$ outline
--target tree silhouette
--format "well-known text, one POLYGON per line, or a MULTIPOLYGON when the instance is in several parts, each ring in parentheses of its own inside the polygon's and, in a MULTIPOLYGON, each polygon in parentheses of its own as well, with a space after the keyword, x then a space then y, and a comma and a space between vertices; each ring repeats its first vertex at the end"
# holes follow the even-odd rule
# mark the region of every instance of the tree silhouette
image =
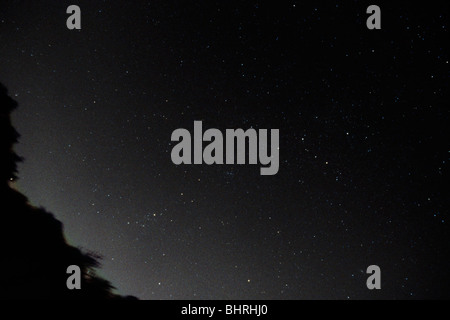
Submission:
POLYGON ((94 254, 84 252, 66 242, 63 232, 63 224, 43 209, 31 206, 25 196, 10 186, 17 177, 17 163, 22 159, 13 151, 13 146, 18 140, 19 135, 11 124, 11 112, 17 107, 17 103, 8 96, 6 88, 0 84, 0 149, 2 161, 0 183, 1 216, 0 233, 0 299, 136 299, 132 297, 122 297, 113 292, 113 286, 107 281, 98 276, 95 271, 99 266, 99 257, 94 254), (70 265, 78 265, 81 270, 81 290, 69 290, 66 285, 67 278, 71 275, 65 272, 70 265))

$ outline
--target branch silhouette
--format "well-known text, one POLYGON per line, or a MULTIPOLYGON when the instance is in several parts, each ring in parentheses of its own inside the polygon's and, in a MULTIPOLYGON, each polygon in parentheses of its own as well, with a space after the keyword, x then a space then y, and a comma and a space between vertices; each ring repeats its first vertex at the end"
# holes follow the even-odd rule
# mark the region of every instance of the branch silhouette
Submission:
POLYGON ((0 83, 0 148, 2 163, 0 171, 0 196, 2 208, 1 213, 2 220, 0 234, 0 299, 137 299, 130 296, 121 296, 115 293, 111 283, 97 275, 96 271, 100 266, 99 257, 95 254, 85 252, 67 243, 63 231, 63 225, 50 213, 44 209, 31 206, 25 196, 10 186, 17 178, 17 163, 23 160, 14 152, 13 145, 18 142, 19 135, 11 124, 11 112, 17 107, 17 103, 9 97, 6 88, 0 83), (78 265, 81 270, 81 290, 69 290, 66 285, 67 278, 71 275, 65 272, 70 265, 78 265))

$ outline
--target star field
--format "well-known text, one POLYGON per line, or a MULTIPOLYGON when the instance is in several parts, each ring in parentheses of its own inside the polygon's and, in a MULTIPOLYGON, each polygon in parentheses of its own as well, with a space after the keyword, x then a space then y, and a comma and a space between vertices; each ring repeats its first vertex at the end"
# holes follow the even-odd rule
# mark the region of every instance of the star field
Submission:
POLYGON ((0 6, 0 78, 19 105, 12 118, 21 138, 15 150, 26 159, 20 166, 18 187, 35 204, 49 209, 63 222, 69 242, 103 255, 102 274, 116 286, 118 291, 145 299, 317 299, 424 298, 449 296, 444 284, 448 266, 449 230, 447 179, 449 157, 448 128, 448 4, 441 1, 424 8, 405 1, 379 2, 382 12, 382 30, 368 30, 366 25, 368 1, 289 2, 269 5, 262 2, 204 1, 183 4, 173 1, 75 1, 82 11, 82 31, 70 31, 65 27, 67 1, 5 1, 0 6), (169 157, 172 149, 171 133, 180 127, 192 131, 194 120, 202 120, 205 128, 280 129, 280 171, 274 176, 259 176, 259 165, 174 165, 169 157), (366 268, 374 263, 382 269, 382 290, 368 291, 366 268))

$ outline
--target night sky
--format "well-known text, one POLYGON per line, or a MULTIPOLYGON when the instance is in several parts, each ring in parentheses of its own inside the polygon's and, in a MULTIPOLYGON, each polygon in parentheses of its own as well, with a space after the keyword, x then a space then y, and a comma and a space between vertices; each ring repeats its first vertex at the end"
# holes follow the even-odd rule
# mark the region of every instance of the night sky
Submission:
POLYGON ((101 274, 123 293, 146 299, 414 299, 450 296, 448 268, 450 247, 448 165, 450 158, 448 81, 449 77, 448 34, 449 6, 447 1, 414 4, 409 1, 291 1, 270 3, 259 1, 39 1, 2 1, 0 5, 0 80, 19 104, 12 120, 21 137, 15 151, 26 159, 19 167, 17 188, 29 197, 31 203, 46 208, 62 221, 69 243, 103 255, 101 274), (260 176, 260 165, 174 165, 171 160, 171 132, 182 127, 192 132, 195 120, 201 120, 205 129, 280 129, 280 169, 276 175, 260 176), (372 4, 381 6, 382 30, 368 30, 366 8, 372 4), (81 8, 82 30, 68 30, 66 8, 73 3, 81 8), (378 265, 381 269, 382 290, 367 290, 367 266, 378 265))

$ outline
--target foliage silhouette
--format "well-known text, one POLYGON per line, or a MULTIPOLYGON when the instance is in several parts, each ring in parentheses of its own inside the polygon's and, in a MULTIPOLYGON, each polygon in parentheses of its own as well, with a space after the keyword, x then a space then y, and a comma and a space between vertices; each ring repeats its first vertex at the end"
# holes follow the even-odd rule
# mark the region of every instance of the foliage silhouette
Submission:
POLYGON ((66 242, 63 232, 63 224, 42 208, 36 208, 30 205, 26 197, 10 185, 17 179, 17 163, 22 160, 14 151, 13 147, 20 137, 11 124, 11 112, 17 107, 17 103, 8 96, 6 88, 0 84, 0 149, 2 162, 0 184, 1 215, 2 219, 0 233, 0 299, 137 299, 129 296, 123 297, 113 292, 114 287, 107 281, 96 275, 95 271, 99 266, 99 257, 94 254, 84 252, 66 242), (67 278, 71 275, 66 272, 68 265, 78 265, 81 270, 81 290, 69 290, 66 285, 67 278))

